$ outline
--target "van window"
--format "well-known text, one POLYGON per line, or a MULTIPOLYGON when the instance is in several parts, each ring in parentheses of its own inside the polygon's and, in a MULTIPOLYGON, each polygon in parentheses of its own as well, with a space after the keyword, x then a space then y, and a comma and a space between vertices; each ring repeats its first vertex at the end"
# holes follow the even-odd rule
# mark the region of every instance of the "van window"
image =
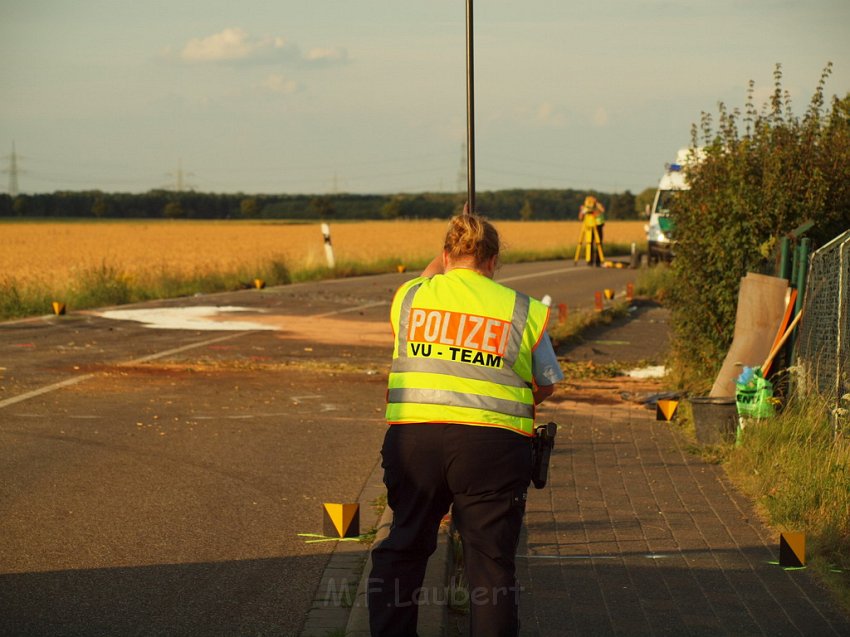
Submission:
POLYGON ((678 195, 678 191, 674 190, 661 190, 659 194, 656 210, 659 214, 665 214, 669 213, 672 203, 678 195))

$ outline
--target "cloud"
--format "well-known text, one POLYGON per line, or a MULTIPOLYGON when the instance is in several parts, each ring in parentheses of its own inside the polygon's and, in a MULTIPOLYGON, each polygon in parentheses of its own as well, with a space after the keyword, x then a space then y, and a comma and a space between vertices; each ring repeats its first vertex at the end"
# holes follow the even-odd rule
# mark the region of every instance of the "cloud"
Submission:
POLYGON ((602 106, 598 106, 595 110, 592 116, 592 120, 595 126, 600 127, 604 127, 608 124, 609 116, 607 110, 602 106))
POLYGON ((228 62, 275 58, 281 53, 286 53, 288 48, 284 39, 279 37, 253 38, 246 32, 239 28, 227 28, 220 32, 209 36, 191 39, 184 47, 180 55, 183 60, 189 62, 228 62))
POLYGON ((315 64, 322 64, 343 63, 348 60, 347 50, 342 48, 314 48, 309 50, 304 58, 307 62, 315 64))
POLYGON ((261 85, 265 89, 270 92, 283 95, 289 95, 298 91, 299 87, 298 83, 285 77, 281 74, 275 73, 268 75, 261 85))
POLYGON ((544 101, 539 106, 536 113, 536 118, 539 123, 549 126, 558 128, 563 127, 566 123, 566 118, 563 112, 557 109, 555 105, 549 101, 544 101))
MULTIPOLYGON (((304 56, 297 45, 288 42, 285 38, 277 36, 255 37, 239 27, 228 27, 217 33, 207 36, 190 39, 179 52, 179 59, 186 63, 263 64, 284 63, 307 66, 321 66, 344 63, 348 60, 347 50, 340 48, 312 48, 304 56)), ((167 58, 172 56, 170 48, 163 53, 167 58)))

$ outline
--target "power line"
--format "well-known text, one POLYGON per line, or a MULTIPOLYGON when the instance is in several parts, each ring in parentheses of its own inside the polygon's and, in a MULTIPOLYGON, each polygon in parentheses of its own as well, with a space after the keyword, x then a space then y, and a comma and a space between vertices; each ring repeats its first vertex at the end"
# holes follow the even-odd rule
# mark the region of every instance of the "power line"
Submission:
POLYGON ((9 173, 8 192, 11 197, 14 198, 18 196, 19 192, 18 178, 19 174, 18 159, 14 140, 12 143, 12 151, 9 157, 10 162, 9 164, 9 168, 3 171, 9 173))
POLYGON ((468 167, 467 150, 467 144, 465 142, 461 144, 460 155, 460 164, 457 176, 457 186, 456 188, 457 192, 462 192, 467 184, 467 171, 468 167))
POLYGON ((194 190, 194 185, 186 183, 185 177, 190 176, 194 176, 194 173, 190 172, 184 172, 182 165, 182 158, 178 160, 178 166, 175 173, 168 173, 169 176, 174 176, 175 179, 174 184, 174 190, 177 192, 182 192, 187 189, 194 190))

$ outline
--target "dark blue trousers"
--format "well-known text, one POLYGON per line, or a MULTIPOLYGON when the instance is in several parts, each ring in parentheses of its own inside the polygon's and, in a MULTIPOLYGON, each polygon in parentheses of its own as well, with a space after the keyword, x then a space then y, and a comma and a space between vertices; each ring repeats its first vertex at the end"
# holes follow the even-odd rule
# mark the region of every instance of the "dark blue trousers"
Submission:
POLYGON ((449 424, 410 424, 389 426, 382 449, 384 480, 394 517, 389 536, 373 549, 368 595, 372 637, 415 637, 419 603, 447 603, 447 591, 424 591, 422 587, 428 557, 435 551, 439 524, 451 505, 453 522, 461 535, 469 598, 471 636, 517 636, 519 588, 515 576, 515 556, 524 513, 526 496, 531 474, 531 439, 511 431, 490 427, 449 424))

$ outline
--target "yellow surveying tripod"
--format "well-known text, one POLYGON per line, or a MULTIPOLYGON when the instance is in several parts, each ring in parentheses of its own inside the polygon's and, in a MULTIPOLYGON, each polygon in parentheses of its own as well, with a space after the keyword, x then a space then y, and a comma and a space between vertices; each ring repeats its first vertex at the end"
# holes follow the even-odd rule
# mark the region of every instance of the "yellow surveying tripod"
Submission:
POLYGON ((587 212, 584 216, 583 222, 579 237, 574 260, 574 265, 577 264, 582 246, 585 246, 586 251, 585 256, 586 263, 590 264, 593 248, 597 251, 600 265, 605 263, 604 255, 596 224, 596 214, 587 212))

